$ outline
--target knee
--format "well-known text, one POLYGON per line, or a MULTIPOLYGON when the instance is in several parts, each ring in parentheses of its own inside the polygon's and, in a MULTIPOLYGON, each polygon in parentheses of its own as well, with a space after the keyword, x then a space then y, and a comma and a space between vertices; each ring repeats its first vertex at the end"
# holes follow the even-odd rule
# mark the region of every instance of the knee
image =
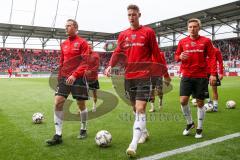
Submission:
POLYGON ((197 104, 199 108, 200 106, 200 108, 204 106, 204 100, 201 100, 197 99, 197 104))
POLYGON ((63 108, 63 106, 65 102, 65 98, 60 96, 56 96, 55 99, 55 109, 58 110, 62 110, 63 108))
POLYGON ((184 106, 188 104, 188 100, 186 99, 180 99, 180 103, 183 107, 184 106))
POLYGON ((84 100, 78 100, 77 103, 80 110, 82 111, 86 109, 85 102, 84 100))

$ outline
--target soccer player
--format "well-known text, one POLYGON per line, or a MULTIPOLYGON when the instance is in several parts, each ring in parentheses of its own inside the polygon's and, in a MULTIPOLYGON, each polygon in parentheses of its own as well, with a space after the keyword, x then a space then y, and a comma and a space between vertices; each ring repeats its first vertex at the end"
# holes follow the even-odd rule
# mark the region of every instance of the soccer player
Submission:
POLYGON ((92 90, 93 96, 93 106, 92 111, 94 112, 96 111, 97 95, 97 89, 99 89, 98 73, 99 64, 100 62, 100 58, 98 54, 92 50, 92 43, 88 41, 89 51, 90 56, 89 54, 88 66, 87 77, 88 81, 89 89, 92 90))
POLYGON ((189 100, 189 96, 192 95, 197 99, 197 114, 198 122, 196 131, 195 138, 202 138, 203 121, 205 116, 205 111, 203 106, 204 104, 204 99, 209 97, 208 89, 207 66, 206 57, 209 57, 210 65, 210 84, 212 85, 216 83, 216 58, 214 50, 212 43, 210 39, 199 35, 199 33, 201 26, 201 21, 195 18, 188 20, 187 24, 188 28, 189 36, 180 40, 176 51, 175 56, 176 61, 181 61, 181 68, 182 76, 180 84, 180 100, 182 112, 185 117, 187 122, 187 126, 183 133, 186 136, 190 134, 190 130, 195 127, 192 117, 189 104, 188 105, 189 100))
MULTIPOLYGON (((139 19, 141 15, 140 11, 138 6, 134 5, 127 6, 128 18, 130 24, 130 28, 120 33, 118 39, 117 47, 113 53, 110 61, 109 65, 105 71, 105 74, 109 76, 111 71, 111 68, 115 66, 118 61, 118 58, 124 55, 126 56, 125 79, 125 92, 127 96, 130 100, 132 106, 135 113, 135 119, 133 127, 133 137, 131 142, 126 152, 130 157, 134 157, 136 154, 137 146, 141 137, 143 143, 148 136, 148 133, 146 127, 146 106, 147 102, 151 99, 152 87, 151 77, 152 75, 151 71, 153 59, 158 59, 158 63, 159 62, 163 63, 162 57, 156 41, 156 37, 154 31, 150 28, 139 24, 139 19), (154 57, 152 60, 152 56, 154 57)), ((161 70, 160 66, 158 70, 161 70)))
POLYGON ((12 68, 10 66, 8 69, 9 79, 12 77, 12 68))
MULTIPOLYGON (((218 111, 218 92, 217 87, 220 86, 221 86, 221 81, 223 78, 223 60, 222 55, 219 49, 218 48, 214 48, 216 57, 216 59, 218 67, 218 73, 216 78, 217 78, 216 84, 214 85, 212 85, 212 90, 213 98, 212 96, 213 102, 213 111, 216 112, 218 111)), ((206 61, 208 62, 208 66, 211 66, 210 61, 206 61)), ((208 73, 210 77, 210 70, 208 67, 208 73)), ((209 104, 211 102, 210 97, 208 100, 209 104)))
POLYGON ((87 134, 87 127, 86 129, 88 113, 85 103, 85 100, 88 100, 88 93, 85 75, 85 72, 87 68, 88 52, 88 46, 87 41, 77 35, 78 31, 78 23, 72 19, 68 19, 65 27, 68 38, 61 44, 61 54, 59 71, 58 76, 58 83, 57 88, 55 94, 55 103, 54 118, 55 130, 56 132, 52 139, 45 141, 49 145, 54 145, 62 143, 62 131, 63 117, 64 115, 63 110, 63 106, 65 101, 70 93, 71 93, 74 99, 76 99, 78 106, 81 111, 80 115, 81 119, 80 124, 81 122, 80 136, 79 134, 78 138, 86 138, 87 134))

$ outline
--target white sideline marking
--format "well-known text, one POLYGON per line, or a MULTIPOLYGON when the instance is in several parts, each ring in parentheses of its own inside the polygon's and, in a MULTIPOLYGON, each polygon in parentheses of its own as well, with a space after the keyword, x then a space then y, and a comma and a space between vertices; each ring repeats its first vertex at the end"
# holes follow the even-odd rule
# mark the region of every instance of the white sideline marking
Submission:
POLYGON ((195 149, 200 148, 213 144, 225 141, 226 140, 232 139, 238 137, 240 137, 240 132, 238 132, 233 134, 232 134, 221 137, 214 139, 205 141, 191 145, 184 147, 169 151, 164 152, 150 156, 141 158, 138 160, 157 160, 174 155, 182 153, 191 151, 195 149))

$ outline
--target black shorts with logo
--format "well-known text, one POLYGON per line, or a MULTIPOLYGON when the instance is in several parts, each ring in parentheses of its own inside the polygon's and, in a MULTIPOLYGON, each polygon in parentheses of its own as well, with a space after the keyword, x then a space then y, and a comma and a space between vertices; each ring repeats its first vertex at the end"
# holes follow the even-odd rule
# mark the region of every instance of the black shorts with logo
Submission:
POLYGON ((193 97, 198 99, 203 100, 206 98, 209 98, 208 85, 208 79, 206 78, 193 78, 183 77, 181 78, 180 87, 180 96, 188 96, 192 95, 193 97))
POLYGON ((88 100, 88 86, 85 79, 84 78, 80 78, 76 79, 73 85, 70 85, 72 86, 66 84, 66 78, 62 78, 60 79, 59 79, 55 94, 55 96, 57 95, 62 96, 66 98, 67 98, 70 93, 71 93, 73 98, 79 100, 88 100))
POLYGON ((90 90, 95 90, 100 89, 99 85, 99 81, 97 80, 88 80, 88 85, 90 90))
POLYGON ((148 102, 152 99, 152 84, 151 79, 125 79, 125 91, 126 97, 132 101, 139 100, 145 101, 148 102))
MULTIPOLYGON (((212 86, 221 86, 221 82, 219 78, 218 73, 216 76, 216 81, 215 85, 212 86)), ((208 80, 209 80, 211 75, 209 73, 208 76, 208 80)))

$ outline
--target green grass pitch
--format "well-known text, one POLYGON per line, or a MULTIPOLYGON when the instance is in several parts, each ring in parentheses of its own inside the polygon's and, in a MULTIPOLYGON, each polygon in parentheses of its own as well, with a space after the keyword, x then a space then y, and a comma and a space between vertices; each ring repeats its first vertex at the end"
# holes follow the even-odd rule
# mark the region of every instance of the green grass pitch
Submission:
MULTIPOLYGON (((117 103, 117 107, 111 111, 97 118, 89 120, 88 127, 88 138, 84 140, 79 140, 76 138, 79 133, 80 121, 64 121, 63 130, 63 144, 58 146, 49 147, 45 145, 45 140, 50 138, 54 135, 53 112, 54 91, 49 86, 47 77, 40 79, 0 79, 0 160, 38 160, 42 159, 47 160, 73 160, 78 159, 85 160, 121 160, 128 159, 125 152, 132 138, 132 129, 133 119, 131 107, 118 98, 118 101, 113 102, 112 98, 104 97, 104 100, 99 100, 98 105, 107 102, 104 107, 111 107, 113 103, 117 103), (107 148, 101 148, 96 145, 94 139, 96 133, 103 129, 108 130, 112 135, 113 140, 111 146, 107 148), (44 122, 38 125, 32 123, 31 118, 34 112, 42 112, 45 118, 44 122)), ((204 124, 204 138, 200 140, 194 139, 194 133, 186 137, 182 136, 182 131, 185 126, 185 121, 182 116, 179 104, 179 78, 174 78, 172 82, 173 90, 164 96, 164 107, 162 112, 158 111, 152 114, 148 114, 149 121, 147 123, 147 127, 150 133, 150 139, 144 144, 139 145, 137 152, 139 158, 175 149, 203 141, 212 139, 229 134, 240 132, 240 101, 239 97, 240 91, 240 77, 225 77, 219 90, 219 112, 215 113, 207 113, 204 124), (236 109, 226 109, 225 104, 227 100, 234 100, 238 103, 236 109)), ((236 138, 212 145, 186 153, 164 158, 168 160, 200 160, 214 159, 223 160, 227 160, 240 159, 240 138, 236 138)), ((101 90, 116 95, 110 79, 105 78, 101 78, 100 81, 101 90)), ((71 105, 70 112, 77 113, 77 106, 75 102, 71 105)), ((196 108, 191 107, 194 119, 196 122, 196 108)), ((91 100, 87 104, 90 110, 92 106, 91 100)))

